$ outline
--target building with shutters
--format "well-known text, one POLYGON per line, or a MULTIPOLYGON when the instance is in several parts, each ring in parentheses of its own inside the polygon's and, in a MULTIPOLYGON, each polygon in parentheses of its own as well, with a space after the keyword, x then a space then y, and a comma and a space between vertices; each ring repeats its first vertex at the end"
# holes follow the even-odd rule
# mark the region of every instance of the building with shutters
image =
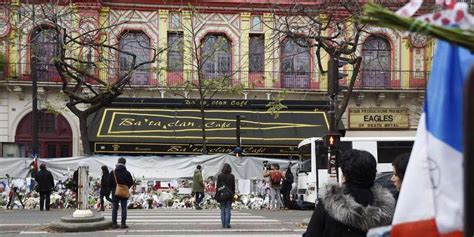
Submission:
MULTIPOLYGON (((169 87, 185 80, 193 80, 196 71, 184 62, 191 53, 176 42, 184 42, 192 36, 185 29, 189 28, 192 21, 200 21, 202 28, 195 36, 204 43, 201 49, 203 54, 208 51, 217 50, 215 54, 204 64, 205 78, 230 74, 232 82, 243 86, 242 94, 218 94, 211 102, 210 110, 227 111, 228 117, 217 115, 216 119, 225 118, 210 125, 210 141, 216 152, 228 152, 235 142, 234 123, 235 114, 247 114, 248 123, 260 125, 247 127, 248 133, 242 133, 242 146, 252 147, 247 153, 254 155, 276 154, 295 146, 302 137, 322 135, 315 127, 324 127, 327 131, 327 74, 321 73, 317 63, 327 66, 327 56, 318 61, 315 49, 307 49, 291 39, 275 42, 273 25, 278 24, 279 14, 265 1, 233 1, 200 0, 192 1, 193 8, 181 1, 126 0, 108 1, 83 0, 64 4, 85 15, 93 15, 97 21, 69 27, 86 28, 88 24, 102 24, 107 19, 128 18, 127 23, 116 26, 106 38, 126 50, 139 45, 144 48, 168 48, 155 63, 142 67, 133 74, 131 82, 118 101, 91 118, 90 137, 95 153, 144 154, 191 154, 198 153, 199 135, 191 135, 170 126, 182 125, 190 130, 196 122, 182 120, 190 115, 184 110, 195 110, 196 92, 191 92, 181 99, 169 87), (278 118, 268 115, 266 105, 283 94, 288 109, 278 118), (155 130, 150 125, 150 117, 159 118, 165 115, 174 116, 174 119, 153 123, 155 130), (268 123, 278 123, 279 129, 288 125, 291 129, 268 132, 268 123), (221 42, 219 49, 211 48, 215 41, 221 42), (111 120, 116 116, 126 116, 118 120, 111 120), (136 114, 149 110, 148 115, 136 114), (198 17, 192 12, 199 9, 198 17), (323 113, 321 118, 314 113, 323 113)), ((31 121, 32 101, 30 40, 38 44, 41 57, 36 69, 38 77, 38 98, 40 110, 39 157, 66 157, 83 155, 78 120, 65 106, 67 99, 61 90, 61 81, 53 64, 54 46, 47 28, 40 30, 32 29, 20 14, 12 14, 12 8, 20 12, 28 5, 18 0, 4 1, 0 13, 0 50, 4 59, 0 81, 0 157, 28 157, 31 151, 31 121)), ((346 130, 346 136, 414 136, 424 98, 424 90, 429 76, 435 40, 420 35, 369 26, 361 37, 358 51, 363 57, 362 66, 354 88, 354 92, 342 121, 346 130)), ((129 62, 117 54, 116 70, 101 71, 104 81, 121 74, 129 62)), ((150 57, 150 51, 136 51, 137 61, 144 61, 150 57)), ((300 1, 305 4, 316 4, 320 1, 300 1)), ((288 1, 280 1, 282 7, 288 1)), ((347 83, 347 78, 340 82, 347 83)))

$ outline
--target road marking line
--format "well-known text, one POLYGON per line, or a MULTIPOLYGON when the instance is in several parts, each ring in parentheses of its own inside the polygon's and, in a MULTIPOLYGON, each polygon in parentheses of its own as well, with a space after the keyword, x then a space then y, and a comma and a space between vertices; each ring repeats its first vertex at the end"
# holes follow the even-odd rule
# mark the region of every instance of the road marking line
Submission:
POLYGON ((131 229, 125 230, 109 230, 101 231, 99 232, 116 233, 148 233, 175 232, 196 233, 220 232, 273 232, 303 232, 307 230, 303 229, 289 229, 285 228, 275 229, 238 229, 234 228, 234 229, 230 228, 232 229, 211 229, 195 230, 197 229, 189 230, 183 230, 181 229, 177 230, 173 229, 167 230, 161 229, 153 231, 154 230, 135 230, 131 229))
MULTIPOLYGON (((19 224, 13 223, 11 224, 0 224, 0 227, 16 226, 40 226, 43 225, 39 223, 31 224, 19 224)), ((44 224, 49 224, 47 223, 46 223, 44 224)))
MULTIPOLYGON (((187 212, 181 211, 133 211, 127 210, 128 213, 133 213, 158 214, 192 214, 220 214, 220 211, 212 212, 200 212, 202 211, 191 212, 185 211, 187 212)), ((243 215, 251 215, 250 213, 240 212, 235 211, 235 212, 232 213, 243 215)), ((111 214, 112 212, 110 211, 106 211, 108 212, 98 212, 100 213, 107 214, 111 214)))
MULTIPOLYGON (((141 213, 133 212, 129 212, 128 210, 127 214, 130 215, 161 215, 184 216, 218 216, 222 213, 219 212, 213 213, 183 213, 169 212, 165 213, 155 212, 139 212, 141 213)), ((239 213, 236 213, 232 212, 232 216, 253 216, 258 214, 239 213)), ((111 211, 110 213, 102 213, 98 215, 112 215, 111 211)), ((120 212, 122 211, 118 210, 118 214, 122 213, 120 212)))
MULTIPOLYGON (((133 220, 130 224, 132 225, 130 226, 144 226, 152 224, 155 225, 166 225, 164 226, 182 225, 182 223, 161 223, 157 222, 153 223, 142 222, 138 223, 133 223, 133 220)), ((221 224, 222 223, 205 223, 197 222, 192 225, 194 225, 219 226, 220 228, 221 224)), ((262 223, 250 222, 241 222, 234 224, 238 226, 241 225, 262 225, 262 223)), ((280 225, 283 223, 277 222, 271 222, 267 223, 264 224, 268 225, 280 225)), ((290 224, 296 224, 294 223, 289 223, 290 224)), ((285 223, 285 224, 289 224, 287 223, 285 223)))
MULTIPOLYGON (((127 213, 127 218, 138 218, 136 219, 145 218, 154 218, 161 219, 159 218, 172 219, 194 219, 198 218, 207 219, 219 218, 221 217, 217 215, 213 216, 160 216, 152 215, 142 216, 138 216, 128 215, 127 213)), ((265 219, 265 217, 259 216, 234 216, 232 215, 233 218, 250 219, 265 219)), ((104 217, 112 218, 111 217, 111 215, 104 215, 104 217)))
MULTIPOLYGON (((133 213, 127 212, 127 215, 133 215, 138 216, 142 215, 153 216, 192 216, 218 216, 222 213, 206 214, 188 214, 170 213, 133 213)), ((253 215, 246 215, 238 214, 234 215, 234 213, 232 213, 232 216, 255 216, 253 215)), ((109 213, 105 214, 101 214, 104 216, 108 216, 112 215, 112 213, 109 213)), ((120 215, 121 212, 116 213, 120 215)))
POLYGON ((23 231, 18 234, 48 234, 48 232, 46 231, 23 231))
MULTIPOLYGON (((176 220, 158 219, 160 220, 154 219, 141 219, 143 220, 137 219, 127 219, 127 222, 131 223, 140 222, 146 222, 153 223, 160 222, 167 223, 172 222, 176 222, 176 220)), ((199 220, 191 220, 193 219, 185 220, 180 220, 181 223, 188 223, 207 222, 205 223, 214 222, 219 223, 221 222, 220 218, 215 218, 217 219, 199 220)), ((263 223, 262 222, 268 223, 266 222, 281 222, 278 220, 256 219, 238 220, 232 219, 231 222, 247 222, 251 221, 263 223)))
MULTIPOLYGON (((146 213, 155 212, 159 212, 166 213, 164 212, 181 213, 220 213, 221 211, 220 209, 216 209, 207 211, 199 210, 183 210, 181 211, 178 209, 165 210, 161 209, 126 209, 130 212, 148 212, 146 213)), ((239 213, 249 213, 241 210, 240 210, 233 209, 234 212, 239 213)), ((111 213, 112 211, 112 209, 106 209, 108 210, 101 212, 104 213, 111 213)))

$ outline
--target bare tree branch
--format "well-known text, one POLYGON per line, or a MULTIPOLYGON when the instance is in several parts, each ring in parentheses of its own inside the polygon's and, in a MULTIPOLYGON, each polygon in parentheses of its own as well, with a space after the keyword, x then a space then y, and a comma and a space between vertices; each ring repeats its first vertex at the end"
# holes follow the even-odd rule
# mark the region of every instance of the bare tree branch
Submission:
POLYGON ((99 110, 121 95, 126 86, 131 84, 135 72, 155 62, 160 54, 166 50, 143 45, 138 39, 135 44, 143 51, 151 52, 152 56, 146 59, 142 58, 138 59, 136 50, 127 50, 120 47, 120 39, 114 42, 111 37, 117 37, 115 32, 122 26, 131 23, 132 16, 127 20, 127 16, 111 17, 106 13, 98 12, 100 8, 92 9, 84 9, 73 4, 60 1, 50 0, 39 3, 35 1, 27 2, 21 1, 18 7, 7 4, 0 5, 16 20, 11 27, 18 33, 18 43, 27 42, 20 51, 31 51, 31 63, 38 63, 40 59, 46 57, 42 55, 36 55, 39 48, 43 46, 44 42, 40 42, 44 30, 48 30, 54 33, 50 43, 54 45, 54 55, 49 62, 42 63, 54 66, 62 82, 61 91, 70 99, 65 106, 79 118, 84 153, 91 154, 87 131, 87 117, 99 110), (113 66, 119 64, 115 59, 118 54, 127 61, 127 67, 120 67, 119 73, 113 73, 118 69, 113 66), (26 25, 35 30, 30 40, 23 34, 26 30, 21 27, 26 25), (89 11, 93 14, 81 14, 81 11, 89 11), (80 32, 77 32, 75 26, 79 26, 80 32), (107 18, 102 21, 98 18, 103 17, 107 18))

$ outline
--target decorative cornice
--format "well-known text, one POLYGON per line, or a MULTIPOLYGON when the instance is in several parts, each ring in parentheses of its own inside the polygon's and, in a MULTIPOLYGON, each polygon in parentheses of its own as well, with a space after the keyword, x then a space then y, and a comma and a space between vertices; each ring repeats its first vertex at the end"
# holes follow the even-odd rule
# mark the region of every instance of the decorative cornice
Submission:
POLYGON ((385 99, 386 97, 385 93, 380 93, 377 95, 376 104, 378 106, 380 106, 385 99))
POLYGON ((191 19, 191 15, 192 15, 191 11, 183 11, 182 14, 183 19, 184 18, 191 19))
POLYGON ((100 10, 100 15, 102 16, 106 15, 105 16, 109 14, 110 12, 110 7, 102 7, 100 10))
POLYGON ((20 5, 20 1, 18 0, 11 0, 10 5, 13 6, 18 7, 20 5))
POLYGON ((399 93, 397 97, 396 102, 397 106, 399 106, 400 107, 404 101, 405 101, 407 97, 405 93, 399 93))
POLYGON ((160 9, 158 12, 160 16, 161 17, 165 17, 166 16, 167 17, 169 13, 169 10, 160 9))
POLYGON ((25 96, 24 90, 22 86, 9 86, 8 89, 8 91, 15 93, 19 99, 20 100, 24 100, 25 96))
POLYGON ((243 12, 239 15, 241 15, 241 19, 244 20, 250 20, 251 14, 250 12, 243 12))
POLYGON ((274 14, 272 13, 265 13, 264 12, 263 17, 265 21, 270 21, 274 18, 274 14))
POLYGON ((356 105, 359 106, 363 103, 362 102, 365 98, 365 94, 363 93, 358 93, 358 94, 355 101, 356 105))

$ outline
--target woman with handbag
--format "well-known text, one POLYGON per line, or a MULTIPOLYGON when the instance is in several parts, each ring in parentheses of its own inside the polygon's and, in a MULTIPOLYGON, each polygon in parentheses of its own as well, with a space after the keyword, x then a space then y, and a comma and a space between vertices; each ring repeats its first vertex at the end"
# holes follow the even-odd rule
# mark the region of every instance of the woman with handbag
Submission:
POLYGON ((118 159, 115 170, 112 171, 109 178, 109 186, 112 192, 112 228, 118 228, 117 221, 117 215, 119 203, 122 209, 121 216, 121 222, 120 229, 129 228, 126 224, 127 212, 127 203, 129 195, 129 188, 133 186, 133 181, 132 176, 125 166, 126 160, 122 157, 118 159))
POLYGON ((233 201, 233 197, 235 193, 235 178, 232 172, 231 166, 227 163, 225 163, 220 174, 218 175, 217 179, 217 183, 216 200, 220 203, 221 215, 221 221, 223 228, 231 228, 230 224, 231 212, 231 206, 233 201))

